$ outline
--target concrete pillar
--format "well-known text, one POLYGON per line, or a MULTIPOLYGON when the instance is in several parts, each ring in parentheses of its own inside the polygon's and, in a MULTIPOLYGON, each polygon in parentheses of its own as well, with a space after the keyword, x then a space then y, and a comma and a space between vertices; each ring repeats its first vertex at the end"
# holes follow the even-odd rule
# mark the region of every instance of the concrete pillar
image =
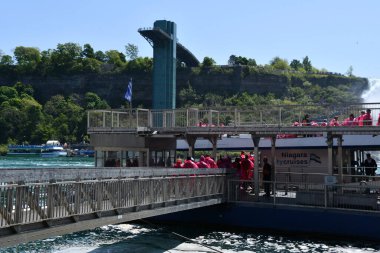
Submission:
POLYGON ((328 174, 331 175, 333 174, 333 138, 330 131, 327 134, 327 138, 326 142, 328 147, 328 174))
POLYGON ((254 153, 255 157, 254 170, 254 191, 256 200, 258 200, 259 194, 259 171, 258 173, 259 167, 259 160, 260 162, 259 153, 259 148, 260 136, 259 136, 252 134, 251 133, 251 137, 253 141, 254 145, 254 153))

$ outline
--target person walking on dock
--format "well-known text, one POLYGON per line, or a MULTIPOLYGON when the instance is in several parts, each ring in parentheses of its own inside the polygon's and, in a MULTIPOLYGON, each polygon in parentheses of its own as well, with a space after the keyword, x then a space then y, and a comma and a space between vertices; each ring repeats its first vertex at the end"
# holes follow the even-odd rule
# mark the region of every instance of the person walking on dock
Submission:
POLYGON ((272 166, 268 163, 268 159, 269 158, 265 157, 263 159, 264 166, 263 164, 263 176, 264 186, 265 196, 270 196, 270 191, 271 185, 270 181, 271 181, 272 170, 272 166))
POLYGON ((377 168, 377 164, 375 160, 370 156, 372 155, 368 153, 366 154, 367 158, 364 162, 364 164, 365 172, 366 176, 375 176, 375 172, 377 168))

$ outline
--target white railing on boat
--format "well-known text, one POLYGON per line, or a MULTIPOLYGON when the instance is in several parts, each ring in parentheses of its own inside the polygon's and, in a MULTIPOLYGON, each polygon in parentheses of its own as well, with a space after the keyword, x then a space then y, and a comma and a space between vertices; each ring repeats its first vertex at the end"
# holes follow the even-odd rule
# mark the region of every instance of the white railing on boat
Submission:
POLYGON ((283 127, 292 126, 295 121, 301 122, 305 114, 309 114, 311 120, 318 124, 326 120, 328 122, 335 116, 339 116, 339 122, 347 118, 353 113, 355 117, 360 115, 360 111, 370 109, 373 120, 372 125, 376 126, 378 122, 378 116, 380 112, 380 104, 376 103, 360 103, 358 104, 330 105, 289 105, 267 106, 255 106, 251 108, 229 108, 207 109, 197 109, 193 108, 185 109, 171 109, 165 110, 143 109, 105 110, 92 110, 88 111, 88 129, 122 129, 141 130, 153 128, 180 128, 203 127, 246 127, 251 126, 274 127, 282 126, 283 127))

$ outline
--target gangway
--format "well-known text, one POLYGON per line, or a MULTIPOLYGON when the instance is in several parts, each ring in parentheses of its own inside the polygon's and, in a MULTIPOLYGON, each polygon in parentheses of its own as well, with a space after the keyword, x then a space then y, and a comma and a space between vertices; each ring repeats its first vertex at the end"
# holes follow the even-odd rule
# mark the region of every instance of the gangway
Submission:
POLYGON ((226 175, 224 169, 212 170, 193 170, 134 168, 136 169, 118 168, 67 169, 63 168, 53 169, 34 169, 0 169, 1 182, 0 191, 0 247, 5 247, 21 243, 98 227, 104 225, 121 223, 144 218, 223 203, 225 194, 225 186, 226 175))

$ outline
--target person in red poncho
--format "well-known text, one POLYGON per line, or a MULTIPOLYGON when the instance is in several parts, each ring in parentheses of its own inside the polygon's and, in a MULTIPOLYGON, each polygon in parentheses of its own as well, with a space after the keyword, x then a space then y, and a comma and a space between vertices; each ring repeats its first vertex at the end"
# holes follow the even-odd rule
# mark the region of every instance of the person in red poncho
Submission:
POLYGON ((334 118, 330 121, 329 126, 340 126, 340 124, 338 120, 338 116, 334 116, 334 118))
POLYGON ((342 126, 354 126, 355 124, 355 118, 353 114, 350 114, 348 118, 347 118, 343 121, 342 126))
POLYGON ((365 111, 363 110, 359 113, 362 113, 353 121, 355 121, 355 125, 362 126, 363 126, 363 117, 364 119, 365 111))
POLYGON ((371 110, 369 109, 367 109, 365 114, 363 116, 363 125, 366 126, 372 126, 372 121, 371 110))
POLYGON ((178 158, 176 161, 176 162, 173 167, 176 168, 183 168, 183 164, 181 159, 178 158))
MULTIPOLYGON (((250 160, 248 155, 246 155, 244 159, 241 162, 241 168, 243 175, 243 179, 246 180, 251 180, 252 178, 254 165, 252 161, 250 160)), ((244 188, 248 188, 249 184, 250 183, 245 183, 246 187, 244 188)))
POLYGON ((218 168, 217 164, 216 163, 213 158, 208 155, 205 155, 205 162, 209 164, 210 168, 218 168))
POLYGON ((197 164, 195 163, 193 158, 191 157, 187 157, 187 158, 184 163, 183 168, 198 168, 197 164))
POLYGON ((205 158, 202 154, 199 161, 199 162, 196 163, 199 169, 200 168, 210 168, 209 164, 207 162, 206 164, 205 158))

